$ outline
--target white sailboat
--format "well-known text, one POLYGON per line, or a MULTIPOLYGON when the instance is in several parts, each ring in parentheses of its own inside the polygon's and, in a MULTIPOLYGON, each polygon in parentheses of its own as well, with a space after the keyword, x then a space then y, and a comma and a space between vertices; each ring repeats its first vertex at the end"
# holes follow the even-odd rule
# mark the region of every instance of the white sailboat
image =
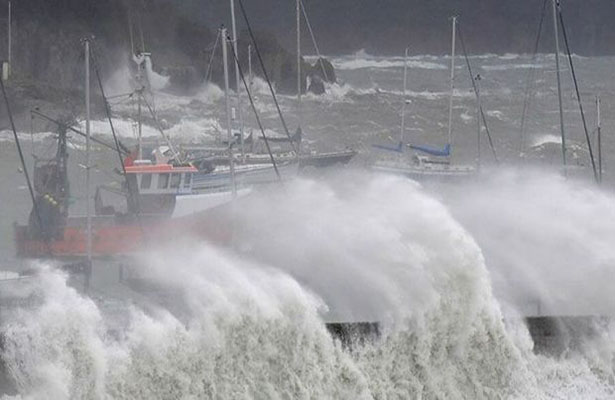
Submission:
MULTIPOLYGON (((403 101, 401 121, 400 139, 397 147, 375 145, 374 147, 384 150, 403 153, 405 146, 415 151, 410 165, 406 160, 390 161, 380 161, 374 164, 372 169, 379 172, 402 175, 419 180, 441 179, 471 177, 478 171, 474 165, 455 164, 451 162, 452 150, 453 120, 453 109, 455 58, 456 28, 457 18, 452 17, 452 39, 449 104, 448 127, 448 141, 442 149, 428 146, 404 143, 405 135, 405 111, 408 101, 406 97, 407 93, 407 71, 408 47, 405 52, 403 87, 403 101)), ((480 119, 479 121, 479 138, 480 136, 480 119)), ((480 104, 477 109, 480 113, 480 104)))

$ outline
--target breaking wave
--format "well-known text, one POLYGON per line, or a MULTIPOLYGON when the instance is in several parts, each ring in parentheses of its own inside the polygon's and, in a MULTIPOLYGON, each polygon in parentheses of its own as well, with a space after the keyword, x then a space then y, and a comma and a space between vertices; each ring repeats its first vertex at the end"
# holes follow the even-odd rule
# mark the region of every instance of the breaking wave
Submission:
MULTIPOLYGON (((367 69, 368 68, 374 69, 395 68, 403 68, 404 64, 404 59, 358 58, 357 58, 355 59, 333 59, 333 65, 336 69, 345 70, 367 69)), ((407 61, 408 68, 418 69, 439 70, 445 70, 448 68, 446 65, 429 61, 411 59, 407 61)))
POLYGON ((160 302, 162 294, 150 293, 151 302, 128 302, 120 332, 109 335, 113 322, 102 301, 95 302, 69 287, 63 274, 44 268, 33 284, 40 304, 19 310, 4 325, 3 358, 21 394, 29 398, 222 398, 321 398, 328 399, 425 398, 608 398, 612 368, 602 363, 602 370, 587 360, 559 361, 533 355, 523 326, 505 328, 497 302, 491 292, 490 279, 480 247, 439 201, 427 195, 417 183, 392 177, 358 175, 350 172, 328 177, 326 183, 303 179, 290 184, 283 190, 249 199, 239 211, 235 251, 197 242, 187 242, 140 257, 141 272, 170 295, 171 303, 160 302), (327 333, 323 321, 380 321, 383 336, 374 343, 368 342, 349 351, 327 333))
POLYGON ((150 85, 153 90, 161 90, 165 88, 168 84, 170 80, 170 77, 162 75, 154 71, 151 59, 150 57, 145 57, 145 69, 147 76, 148 81, 150 85))
POLYGON ((609 244, 615 237, 615 196, 611 193, 596 189, 595 185, 566 179, 558 174, 527 170, 503 170, 476 184, 464 187, 464 195, 448 195, 454 213, 473 234, 485 252, 496 290, 501 297, 525 315, 532 315, 539 309, 548 315, 612 315, 615 310, 615 297, 607 283, 615 273, 615 252, 609 244), (488 220, 488 225, 481 221, 488 220))

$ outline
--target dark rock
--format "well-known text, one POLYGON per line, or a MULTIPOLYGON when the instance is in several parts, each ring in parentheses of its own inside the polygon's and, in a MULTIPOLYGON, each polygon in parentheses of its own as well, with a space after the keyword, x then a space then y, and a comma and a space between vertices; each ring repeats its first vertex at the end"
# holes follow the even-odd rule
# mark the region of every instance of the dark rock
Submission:
POLYGON ((319 95, 324 94, 325 92, 325 86, 323 81, 320 76, 319 76, 315 74, 311 76, 309 88, 308 87, 309 92, 319 95))
MULTIPOLYGON (((292 95, 297 93, 297 62, 296 53, 291 53, 282 47, 276 37, 268 32, 254 32, 255 38, 268 75, 270 79, 275 85, 276 91, 279 93, 292 95)), ((245 75, 247 76, 248 70, 248 45, 252 43, 251 39, 247 31, 242 31, 238 42, 240 63, 245 75)), ((301 58, 301 90, 304 94, 307 89, 307 77, 311 72, 312 68, 310 64, 306 62, 301 58)), ((252 46, 252 66, 254 75, 258 76, 264 79, 265 77, 259 62, 254 46, 252 46)))
POLYGON ((337 82, 335 70, 331 62, 326 59, 321 57, 314 64, 311 68, 311 76, 317 76, 323 81, 329 83, 335 83, 337 82))

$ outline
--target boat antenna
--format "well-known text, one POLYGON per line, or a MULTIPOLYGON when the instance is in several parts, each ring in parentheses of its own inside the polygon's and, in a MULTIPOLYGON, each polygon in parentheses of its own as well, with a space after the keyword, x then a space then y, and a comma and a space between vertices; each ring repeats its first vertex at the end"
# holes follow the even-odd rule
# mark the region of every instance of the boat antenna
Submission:
POLYGON ((457 25, 457 31, 467 67, 473 87, 474 92, 477 99, 476 99, 479 104, 479 108, 480 114, 479 118, 482 119, 482 126, 484 126, 485 130, 492 153, 495 160, 496 164, 499 164, 499 160, 497 154, 496 149, 493 142, 490 130, 488 126, 487 121, 482 105, 482 103, 479 98, 479 91, 478 82, 475 81, 475 75, 473 74, 471 65, 466 48, 461 29, 459 22, 457 25))
MULTIPOLYGON (((3 79, 0 79, 0 85, 11 127, 20 159, 21 164, 33 205, 33 209, 36 216, 39 227, 43 227, 41 215, 36 200, 33 187, 31 182, 18 135, 15 126, 14 121, 4 83, 3 79)), ((44 235, 48 250, 51 251, 48 244, 46 235, 44 235)))
POLYGON ((229 92, 229 78, 227 48, 227 30, 223 25, 221 28, 221 36, 223 37, 222 46, 223 60, 224 74, 225 94, 226 114, 228 137, 228 153, 231 182, 232 194, 233 198, 237 198, 237 193, 236 184, 234 164, 233 149, 234 138, 233 138, 231 122, 231 112, 229 92))
MULTIPOLYGON (((282 183, 281 176, 277 164, 270 147, 269 141, 266 135, 261 121, 257 110, 254 103, 252 96, 242 70, 240 66, 238 70, 244 86, 246 90, 247 94, 251 107, 253 111, 263 139, 268 153, 275 172, 279 182, 282 183)), ((238 65, 237 59, 233 48, 231 46, 231 50, 234 58, 238 65)))
POLYGON ((555 44, 555 53, 556 69, 557 83, 558 97, 559 111, 560 129, 562 144, 562 156, 564 172, 565 177, 567 174, 566 144, 566 142, 563 115, 562 92, 561 85, 560 62, 559 58, 560 54, 559 45, 559 39, 557 15, 557 4, 558 0, 552 0, 553 21, 555 44))
POLYGON ((254 49, 258 59, 266 81, 273 98, 275 105, 286 135, 289 140, 290 145, 292 149, 295 153, 297 158, 299 158, 299 153, 294 145, 293 139, 290 134, 286 123, 282 113, 270 80, 261 55, 258 45, 256 41, 243 4, 243 0, 238 0, 239 5, 247 27, 247 29, 253 44, 254 44, 254 49))
POLYGON ((532 67, 529 70, 527 78, 525 95, 522 112, 521 120, 519 149, 520 153, 523 153, 524 147, 527 113, 529 109, 529 106, 534 79, 533 78, 536 71, 536 61, 541 35, 546 13, 547 0, 543 0, 542 9, 537 31, 531 62, 532 67))
POLYGON ((561 23, 562 31, 571 72, 575 88, 576 95, 578 103, 587 144, 593 171, 594 177, 597 183, 600 183, 600 180, 597 169, 587 125, 578 83, 570 49, 568 38, 566 31, 562 12, 559 0, 557 2, 557 7, 560 23, 561 23))
POLYGON ((244 124, 242 108, 241 94, 240 85, 239 68, 238 51, 237 52, 238 40, 236 30, 235 7, 234 0, 230 0, 231 13, 232 31, 232 43, 233 51, 237 56, 235 59, 235 69, 236 85, 237 105, 239 122, 240 144, 241 151, 242 163, 245 163, 246 159, 244 144, 244 124))
MULTIPOLYGON (((452 33, 451 56, 450 84, 449 110, 448 129, 448 142, 449 146, 452 145, 452 129, 453 107, 454 84, 455 64, 455 41, 456 30, 457 16, 452 16, 452 33)), ((452 149, 449 155, 449 159, 452 154, 452 149)))

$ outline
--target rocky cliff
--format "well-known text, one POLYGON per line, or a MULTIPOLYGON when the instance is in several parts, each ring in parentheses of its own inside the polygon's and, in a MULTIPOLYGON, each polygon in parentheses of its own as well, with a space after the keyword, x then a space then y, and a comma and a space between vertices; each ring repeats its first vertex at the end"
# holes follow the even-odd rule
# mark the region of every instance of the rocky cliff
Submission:
MULTIPOLYGON (((329 0, 303 0, 321 51, 325 54, 348 54, 364 48, 369 54, 401 54, 406 46, 410 46, 414 54, 444 54, 449 51, 450 35, 449 17, 457 14, 470 52, 477 53, 531 52, 544 0, 329 0)), ((615 25, 611 22, 615 12, 615 0, 561 0, 562 7, 573 51, 578 54, 591 55, 615 54, 615 25)), ((295 0, 267 0, 251 1, 243 0, 255 29, 268 27, 274 30, 284 46, 290 49, 294 47, 295 0)), ((200 21, 218 21, 221 15, 228 14, 228 1, 166 0, 178 5, 183 12, 200 21)), ((547 0, 547 14, 542 51, 552 50, 551 0, 547 0)), ((308 33, 304 27, 303 53, 315 54, 308 33)))
MULTIPOLYGON (((84 77, 82 38, 93 38, 92 45, 96 65, 100 67, 103 77, 109 77, 117 68, 130 63, 131 53, 143 50, 152 53, 154 70, 170 76, 171 90, 186 91, 198 87, 204 79, 218 31, 218 23, 211 28, 180 11, 179 5, 163 0, 26 0, 12 2, 12 17, 13 45, 12 76, 7 86, 15 102, 14 110, 17 114, 22 113, 24 118, 29 108, 38 106, 51 107, 59 113, 63 108, 68 114, 77 115, 82 107, 82 92, 84 77)), ((269 31, 261 29, 255 33, 266 68, 278 91, 284 93, 296 93, 296 53, 290 52, 280 45, 277 37, 269 31)), ((211 80, 220 85, 223 81, 221 51, 218 45, 212 64, 211 80)), ((241 65, 247 73, 247 51, 250 40, 247 31, 242 31, 239 40, 241 65)), ((303 90, 307 89, 308 76, 313 76, 315 69, 304 61, 302 68, 303 90)), ((0 1, 0 33, 7 30, 6 1, 0 1)), ((6 59, 8 41, 0 39, 0 59, 6 59)), ((264 76, 254 53, 254 74, 264 76)), ((0 119, 6 118, 4 107, 0 107, 0 119)), ((225 9, 219 20, 224 21, 229 12, 225 9)), ((232 68, 231 85, 235 85, 234 72, 232 68)))

